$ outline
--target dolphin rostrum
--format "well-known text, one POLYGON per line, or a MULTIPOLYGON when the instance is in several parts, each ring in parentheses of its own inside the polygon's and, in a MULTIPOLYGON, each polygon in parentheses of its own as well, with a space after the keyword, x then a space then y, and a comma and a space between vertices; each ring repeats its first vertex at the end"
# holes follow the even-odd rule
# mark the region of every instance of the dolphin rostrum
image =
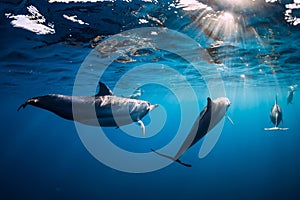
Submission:
POLYGON ((109 88, 103 83, 99 81, 99 92, 94 96, 70 96, 58 94, 50 94, 43 96, 34 97, 29 99, 17 109, 25 108, 28 105, 30 105, 45 109, 52 112, 65 119, 77 121, 87 125, 107 127, 117 127, 129 124, 133 122, 138 122, 142 130, 143 135, 145 135, 145 128, 144 124, 141 120, 147 113, 157 107, 157 104, 153 105, 146 101, 115 96, 109 88))
POLYGON ((282 120, 282 110, 280 106, 277 102, 277 96, 276 94, 275 101, 275 102, 271 109, 270 113, 270 117, 271 121, 274 125, 274 127, 270 128, 265 128, 263 129, 268 131, 271 130, 286 130, 289 128, 280 128, 278 127, 282 120))
POLYGON ((228 98, 222 97, 212 100, 208 96, 207 101, 207 105, 202 111, 194 123, 194 124, 187 137, 174 157, 163 154, 151 149, 154 152, 159 155, 167 158, 177 162, 187 167, 191 167, 191 165, 189 164, 184 163, 178 159, 187 151, 187 150, 195 144, 202 138, 220 122, 225 115, 228 118, 231 123, 233 123, 231 119, 226 115, 226 112, 229 106, 230 106, 230 102, 228 98))

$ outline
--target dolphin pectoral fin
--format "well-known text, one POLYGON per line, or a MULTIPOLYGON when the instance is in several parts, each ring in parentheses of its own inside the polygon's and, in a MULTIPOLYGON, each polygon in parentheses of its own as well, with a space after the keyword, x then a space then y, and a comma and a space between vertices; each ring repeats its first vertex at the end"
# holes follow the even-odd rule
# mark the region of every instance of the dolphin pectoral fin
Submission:
POLYGON ((25 103, 19 106, 17 110, 18 111, 23 108, 24 109, 27 105, 26 101, 25 103))
POLYGON ((139 119, 138 121, 137 121, 140 126, 141 127, 143 136, 145 136, 145 127, 143 122, 139 119))
POLYGON ((225 117, 229 120, 232 125, 234 125, 234 123, 232 119, 226 114, 225 113, 225 117))
POLYGON ((176 159, 173 157, 160 153, 152 149, 150 150, 152 151, 158 155, 166 158, 179 163, 180 164, 186 167, 192 167, 192 165, 190 164, 184 163, 178 159, 176 159))
POLYGON ((176 160, 175 161, 182 165, 186 167, 192 167, 192 165, 190 164, 184 163, 178 159, 176 160))

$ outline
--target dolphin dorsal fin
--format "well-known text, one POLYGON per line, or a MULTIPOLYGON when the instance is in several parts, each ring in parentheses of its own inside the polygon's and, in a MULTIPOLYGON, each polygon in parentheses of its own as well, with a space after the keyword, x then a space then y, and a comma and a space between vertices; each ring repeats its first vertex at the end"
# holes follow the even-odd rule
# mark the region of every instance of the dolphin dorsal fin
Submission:
POLYGON ((210 97, 207 97, 207 108, 210 108, 212 103, 212 101, 210 97))
POLYGON ((99 82, 99 92, 94 96, 101 96, 110 95, 114 95, 111 90, 110 90, 108 86, 107 86, 103 83, 100 81, 99 82))

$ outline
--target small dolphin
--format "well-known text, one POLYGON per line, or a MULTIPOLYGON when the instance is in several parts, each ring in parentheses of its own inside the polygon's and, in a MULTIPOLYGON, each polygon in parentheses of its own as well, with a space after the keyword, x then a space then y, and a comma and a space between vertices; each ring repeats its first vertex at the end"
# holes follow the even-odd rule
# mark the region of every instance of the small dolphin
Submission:
POLYGON ((278 127, 282 120, 282 110, 280 106, 277 102, 277 96, 276 94, 275 101, 275 102, 272 108, 271 107, 270 116, 271 121, 274 125, 274 127, 272 128, 266 128, 263 130, 286 130, 289 128, 280 128, 278 127))
POLYGON ((294 94, 294 90, 290 90, 288 91, 287 104, 292 104, 292 102, 294 94))
POLYGON ((207 101, 207 106, 205 107, 197 118, 194 124, 187 137, 180 148, 176 155, 174 157, 162 154, 152 149, 151 150, 157 154, 177 162, 187 167, 191 167, 191 165, 189 164, 184 163, 178 159, 185 153, 185 152, 195 144, 202 138, 219 123, 224 116, 225 116, 229 119, 231 123, 233 123, 231 119, 226 115, 226 112, 229 106, 230 106, 230 102, 228 98, 222 97, 212 100, 208 96, 207 101))
POLYGON ((157 104, 153 105, 146 101, 115 96, 109 88, 103 83, 99 81, 99 92, 94 96, 70 96, 58 94, 50 94, 43 96, 34 97, 29 99, 17 109, 25 108, 28 105, 30 105, 45 109, 52 112, 65 119, 77 121, 87 125, 109 127, 117 127, 129 124, 133 122, 138 122, 142 130, 143 135, 145 135, 145 127, 141 119, 150 111, 157 107, 157 104))
POLYGON ((296 90, 297 85, 293 85, 289 86, 289 88, 287 100, 287 104, 292 104, 293 99, 295 90, 296 90))
POLYGON ((270 112, 270 118, 272 122, 275 126, 275 127, 279 127, 278 126, 282 120, 282 110, 280 106, 279 104, 278 106, 277 100, 277 96, 276 94, 275 103, 272 108, 270 112))

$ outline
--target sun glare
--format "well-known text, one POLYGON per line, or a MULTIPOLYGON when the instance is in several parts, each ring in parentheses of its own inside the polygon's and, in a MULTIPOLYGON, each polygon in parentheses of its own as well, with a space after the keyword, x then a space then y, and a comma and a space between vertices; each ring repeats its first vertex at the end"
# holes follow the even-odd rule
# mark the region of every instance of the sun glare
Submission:
POLYGON ((243 0, 225 0, 226 3, 234 6, 240 6, 244 5, 247 1, 243 0))
POLYGON ((231 13, 225 12, 221 15, 221 16, 223 20, 228 21, 233 21, 234 19, 233 15, 231 13))
POLYGON ((219 4, 224 5, 225 5, 236 8, 242 9, 248 7, 254 6, 254 4, 257 4, 256 0, 216 0, 219 4))

